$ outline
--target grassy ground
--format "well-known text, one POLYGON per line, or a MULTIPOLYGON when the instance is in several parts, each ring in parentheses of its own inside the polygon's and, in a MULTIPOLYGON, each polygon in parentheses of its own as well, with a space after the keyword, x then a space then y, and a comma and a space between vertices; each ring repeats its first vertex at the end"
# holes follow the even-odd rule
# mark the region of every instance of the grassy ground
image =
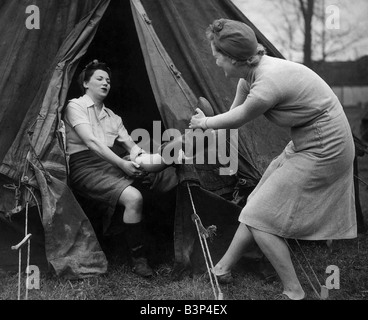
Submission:
MULTIPOLYGON (((172 257, 166 257, 166 261, 153 267, 157 274, 150 280, 143 279, 130 272, 129 266, 117 256, 110 258, 109 269, 107 274, 97 277, 74 281, 66 280, 45 274, 41 276, 40 290, 29 290, 29 300, 212 300, 216 299, 206 273, 193 276, 185 276, 181 281, 172 281, 171 277, 172 265, 172 257)), ((308 262, 323 286, 329 274, 326 273, 326 268, 330 265, 338 266, 340 273, 340 288, 329 291, 329 300, 368 300, 368 234, 362 234, 356 239, 335 241, 330 248, 323 242, 300 242, 302 252, 296 243, 290 243, 296 257, 293 258, 297 273, 306 292, 308 300, 317 300, 313 290, 299 264, 301 264, 316 288, 318 285, 309 266, 308 262), (307 264, 302 253, 309 259, 307 264)), ((281 284, 278 279, 270 283, 264 283, 256 271, 249 267, 249 262, 241 260, 234 271, 235 283, 230 285, 220 285, 225 300, 273 300, 282 290, 281 284)), ((8 273, 0 275, 0 300, 17 300, 17 274, 8 273)), ((22 288, 22 297, 24 297, 24 288, 22 288)))

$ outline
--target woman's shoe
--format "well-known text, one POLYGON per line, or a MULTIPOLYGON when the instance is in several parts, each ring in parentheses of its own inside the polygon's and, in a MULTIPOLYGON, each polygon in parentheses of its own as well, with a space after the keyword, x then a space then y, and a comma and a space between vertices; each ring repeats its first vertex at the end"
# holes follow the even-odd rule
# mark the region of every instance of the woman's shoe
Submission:
MULTIPOLYGON (((273 299, 276 300, 295 300, 293 299, 292 299, 284 293, 283 293, 276 295, 277 296, 273 299)), ((304 300, 306 298, 306 294, 302 299, 297 299, 300 300, 304 300)))
POLYGON ((220 275, 216 275, 213 270, 210 271, 216 276, 219 283, 222 284, 232 284, 234 282, 234 278, 232 276, 231 271, 227 272, 227 273, 220 275))
POLYGON ((274 300, 291 300, 286 294, 282 293, 283 294, 279 294, 275 296, 274 300))

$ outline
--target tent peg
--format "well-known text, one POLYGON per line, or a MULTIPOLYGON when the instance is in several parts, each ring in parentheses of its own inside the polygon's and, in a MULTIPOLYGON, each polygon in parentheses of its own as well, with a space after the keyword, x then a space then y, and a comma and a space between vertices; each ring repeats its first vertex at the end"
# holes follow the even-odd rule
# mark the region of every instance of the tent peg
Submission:
POLYGON ((321 288, 320 299, 323 300, 327 300, 329 296, 329 289, 324 285, 322 285, 321 288))

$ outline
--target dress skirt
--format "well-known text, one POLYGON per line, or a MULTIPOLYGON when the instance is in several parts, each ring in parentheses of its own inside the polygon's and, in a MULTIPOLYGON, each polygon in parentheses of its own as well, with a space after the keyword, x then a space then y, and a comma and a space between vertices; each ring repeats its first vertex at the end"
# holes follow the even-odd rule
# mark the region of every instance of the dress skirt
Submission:
POLYGON ((291 129, 291 141, 280 155, 272 161, 256 187, 250 195, 246 204, 239 217, 239 221, 253 228, 285 238, 308 240, 348 239, 357 237, 353 176, 353 162, 355 154, 353 138, 345 113, 341 113, 334 118, 324 121, 316 122, 307 126, 291 129))
POLYGON ((109 207, 103 218, 103 228, 105 232, 110 225, 111 219, 114 213, 120 196, 124 189, 133 183, 135 180, 129 177, 120 169, 112 165, 91 151, 87 150, 71 155, 69 163, 70 171, 70 183, 74 192, 85 198, 105 203, 109 207))

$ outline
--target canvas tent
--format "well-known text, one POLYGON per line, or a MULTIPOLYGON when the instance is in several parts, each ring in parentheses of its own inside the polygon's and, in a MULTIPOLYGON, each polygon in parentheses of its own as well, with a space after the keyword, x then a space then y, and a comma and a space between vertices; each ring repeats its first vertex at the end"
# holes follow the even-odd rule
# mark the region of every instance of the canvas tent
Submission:
MULTIPOLYGON (((230 106, 237 83, 225 78, 221 70, 215 66, 210 48, 204 34, 206 28, 214 19, 222 17, 244 21, 254 29, 258 39, 268 50, 269 55, 282 57, 273 46, 229 0, 133 0, 129 1, 105 0, 27 0, 21 1, 5 0, 0 3, 0 24, 3 31, 0 44, 0 71, 0 147, 0 266, 12 267, 18 255, 9 248, 23 238, 25 214, 28 214, 30 232, 35 235, 32 244, 33 252, 44 256, 43 261, 33 260, 34 264, 50 264, 58 275, 82 277, 106 272, 106 260, 89 221, 68 186, 67 157, 64 148, 64 129, 60 120, 67 99, 80 95, 74 79, 84 65, 95 58, 108 63, 113 71, 112 90, 106 103, 123 118, 128 131, 139 127, 152 131, 152 121, 162 121, 165 128, 175 128, 183 131, 195 109, 198 97, 203 96, 210 101, 216 113, 224 112, 230 106), (27 16, 26 7, 35 4, 40 10, 40 29, 26 29, 25 22, 27 16)), ((288 141, 288 133, 276 127, 261 117, 239 129, 239 175, 250 188, 256 185, 269 161, 280 152, 288 141)), ((185 167, 179 169, 180 183, 190 181, 198 186, 195 201, 219 202, 218 210, 237 213, 238 208, 220 201, 221 196, 234 188, 234 177, 219 177, 212 167, 198 167, 188 173, 185 167)), ((185 234, 183 218, 188 199, 184 186, 179 186, 175 217, 178 259, 185 234)), ((226 216, 215 221, 226 223, 226 216)))

